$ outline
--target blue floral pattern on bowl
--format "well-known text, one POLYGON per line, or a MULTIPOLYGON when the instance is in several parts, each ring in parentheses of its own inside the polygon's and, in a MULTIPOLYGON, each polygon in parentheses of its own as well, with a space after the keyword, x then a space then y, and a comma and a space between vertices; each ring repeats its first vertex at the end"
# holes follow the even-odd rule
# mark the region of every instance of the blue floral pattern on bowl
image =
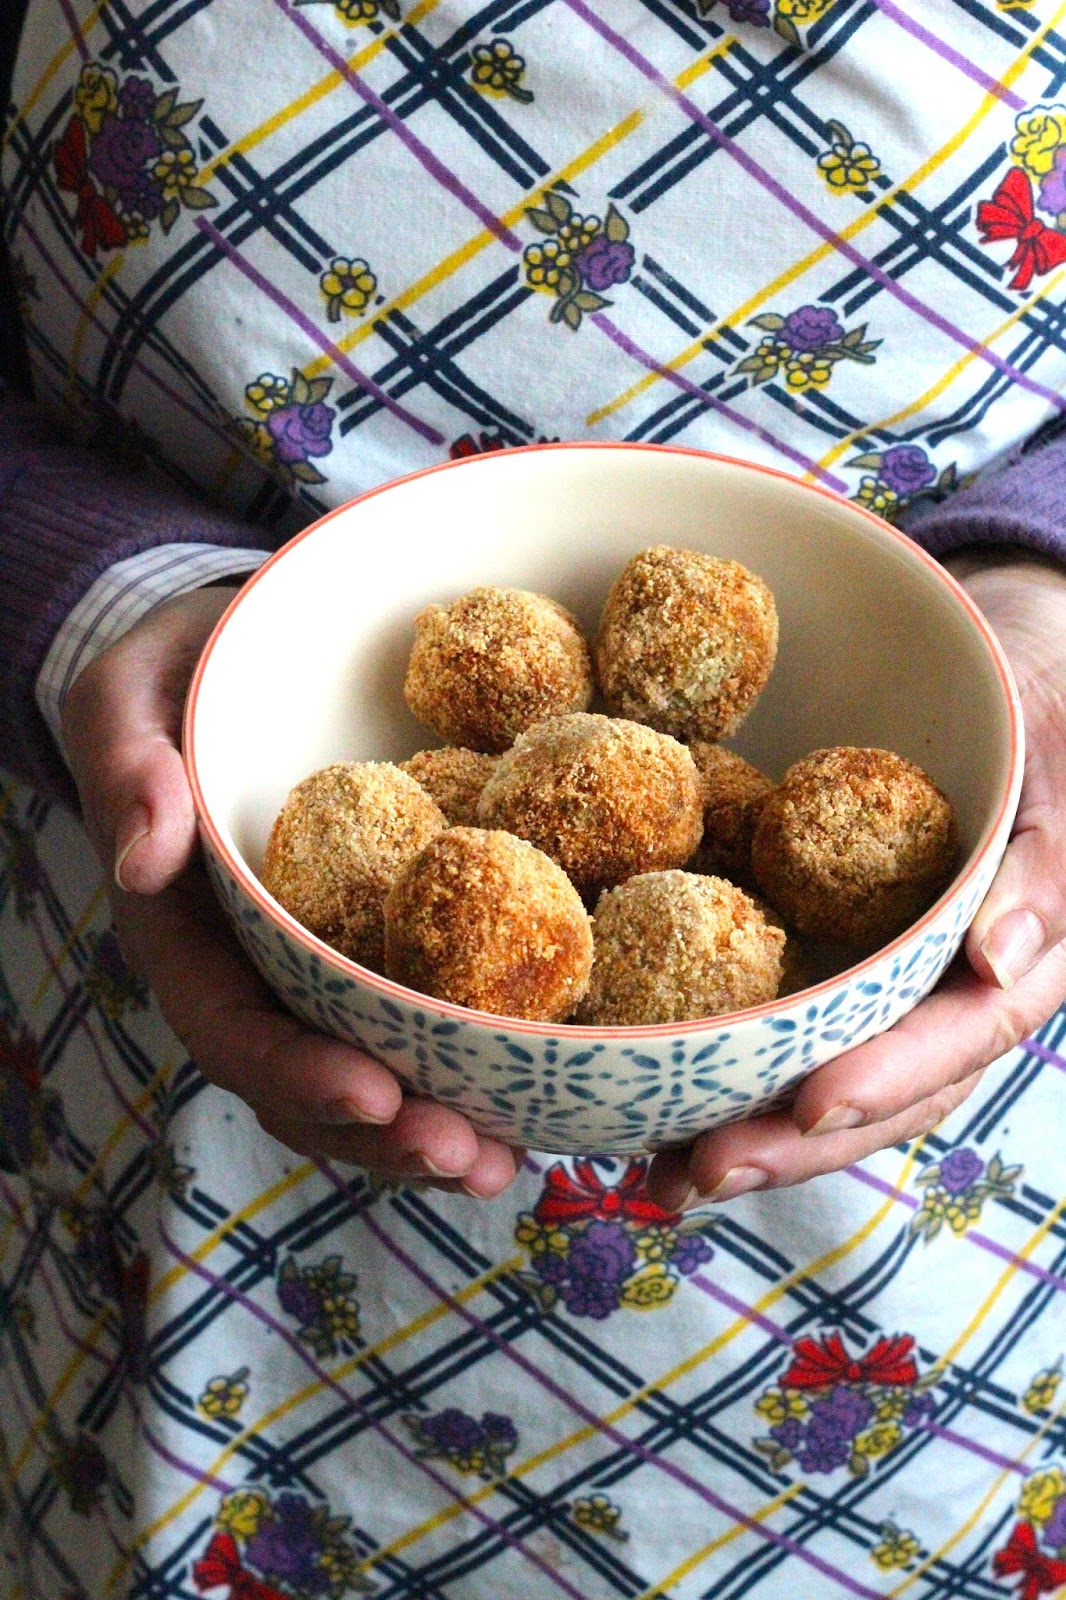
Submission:
POLYGON ((240 941, 263 978, 291 1011, 317 1030, 342 1038, 380 1059, 414 1092, 456 1107, 488 1134, 545 1152, 626 1154, 683 1143, 712 1128, 766 1110, 817 1067, 892 1026, 933 988, 955 955, 994 874, 1002 848, 985 852, 979 869, 939 913, 876 960, 759 1014, 653 1036, 564 1026, 553 1032, 511 1028, 501 1019, 455 1015, 426 997, 382 994, 375 979, 353 976, 310 948, 262 910, 204 835, 203 842, 211 880, 240 941))

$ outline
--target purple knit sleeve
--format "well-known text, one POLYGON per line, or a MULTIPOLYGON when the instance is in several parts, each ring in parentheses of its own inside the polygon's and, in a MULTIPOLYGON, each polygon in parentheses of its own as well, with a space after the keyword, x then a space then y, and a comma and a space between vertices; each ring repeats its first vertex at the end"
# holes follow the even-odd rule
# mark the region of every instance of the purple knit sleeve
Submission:
POLYGON ((0 387, 0 764, 52 797, 71 800, 71 781, 37 708, 33 694, 37 674, 60 622, 108 567, 158 544, 193 542, 245 548, 264 543, 247 524, 219 515, 174 487, 116 467, 99 454, 67 443, 29 404, 0 387))
POLYGON ((1046 442, 1026 449, 997 470, 992 470, 938 504, 927 506, 920 503, 901 523, 907 534, 936 558, 966 546, 996 544, 1022 546, 1066 563, 1066 430, 1046 442))

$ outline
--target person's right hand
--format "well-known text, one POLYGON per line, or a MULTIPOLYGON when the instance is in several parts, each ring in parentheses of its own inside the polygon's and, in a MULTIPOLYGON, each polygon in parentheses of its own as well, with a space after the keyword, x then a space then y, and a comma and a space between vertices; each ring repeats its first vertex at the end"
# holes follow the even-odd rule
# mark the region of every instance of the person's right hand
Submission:
POLYGON ((281 1009, 228 932, 200 862, 192 800, 178 746, 185 693, 198 655, 235 589, 215 587, 185 595, 156 610, 81 672, 66 697, 61 724, 89 835, 107 874, 116 929, 128 961, 149 982, 161 1011, 207 1079, 247 1101, 265 1131, 299 1154, 347 1161, 392 1176, 428 1177, 440 1186, 491 1199, 515 1178, 523 1153, 479 1134, 457 1111, 406 1095, 387 1068, 355 1048, 312 1031, 281 1009))

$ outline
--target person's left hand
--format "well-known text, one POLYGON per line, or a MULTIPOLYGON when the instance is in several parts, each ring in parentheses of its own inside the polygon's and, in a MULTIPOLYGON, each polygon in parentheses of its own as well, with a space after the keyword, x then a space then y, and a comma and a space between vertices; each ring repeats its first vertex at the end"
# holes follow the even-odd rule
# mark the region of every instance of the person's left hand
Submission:
POLYGON ((926 1133, 957 1107, 975 1087, 985 1068, 1042 1025, 1066 998, 1066 642, 1066 571, 1017 551, 947 561, 991 623, 1013 668, 1023 707, 1027 748, 1023 789, 1012 837, 995 880, 967 936, 965 949, 938 988, 891 1030, 830 1062, 802 1082, 791 1107, 715 1130, 684 1149, 659 1153, 648 1172, 651 1197, 670 1209, 731 1198, 756 1189, 787 1186, 842 1168, 885 1148, 926 1133))

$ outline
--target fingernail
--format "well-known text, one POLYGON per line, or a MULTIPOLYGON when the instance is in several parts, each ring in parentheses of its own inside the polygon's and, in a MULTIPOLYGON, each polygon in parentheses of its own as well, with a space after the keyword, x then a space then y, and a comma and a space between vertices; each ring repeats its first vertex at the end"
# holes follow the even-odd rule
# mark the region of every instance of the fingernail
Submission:
POLYGON ((1030 971, 1043 951, 1047 937, 1047 930, 1041 918, 1029 908, 1017 908, 1006 913, 996 922, 980 947, 981 951, 1001 988, 1010 989, 1030 971))
POLYGON ((702 1197, 703 1200, 716 1203, 729 1200, 764 1187, 769 1183, 769 1174, 758 1167, 740 1166, 729 1170, 714 1189, 702 1197))
POLYGON ((324 1104, 316 1119, 324 1124, 333 1125, 365 1124, 386 1125, 394 1119, 391 1115, 381 1116, 372 1113, 346 1097, 340 1097, 324 1104))
POLYGON ((688 1191, 681 1203, 676 1207, 669 1207, 665 1209, 675 1209, 680 1212, 684 1212, 702 1203, 703 1198, 700 1194, 697 1188, 693 1186, 688 1191))
POLYGON ((447 1172, 438 1166, 426 1155, 422 1152, 414 1152, 413 1157, 421 1171, 430 1176, 440 1178, 456 1178, 458 1174, 447 1172))
POLYGON ((126 891, 127 887, 122 878, 121 873, 123 865, 132 848, 151 832, 151 818, 148 810, 142 803, 136 803, 123 814, 116 829, 114 876, 118 887, 126 891))
POLYGON ((805 1137, 817 1136, 861 1127, 867 1120, 867 1114, 858 1108, 847 1103, 840 1103, 827 1111, 810 1129, 806 1130, 805 1137))

